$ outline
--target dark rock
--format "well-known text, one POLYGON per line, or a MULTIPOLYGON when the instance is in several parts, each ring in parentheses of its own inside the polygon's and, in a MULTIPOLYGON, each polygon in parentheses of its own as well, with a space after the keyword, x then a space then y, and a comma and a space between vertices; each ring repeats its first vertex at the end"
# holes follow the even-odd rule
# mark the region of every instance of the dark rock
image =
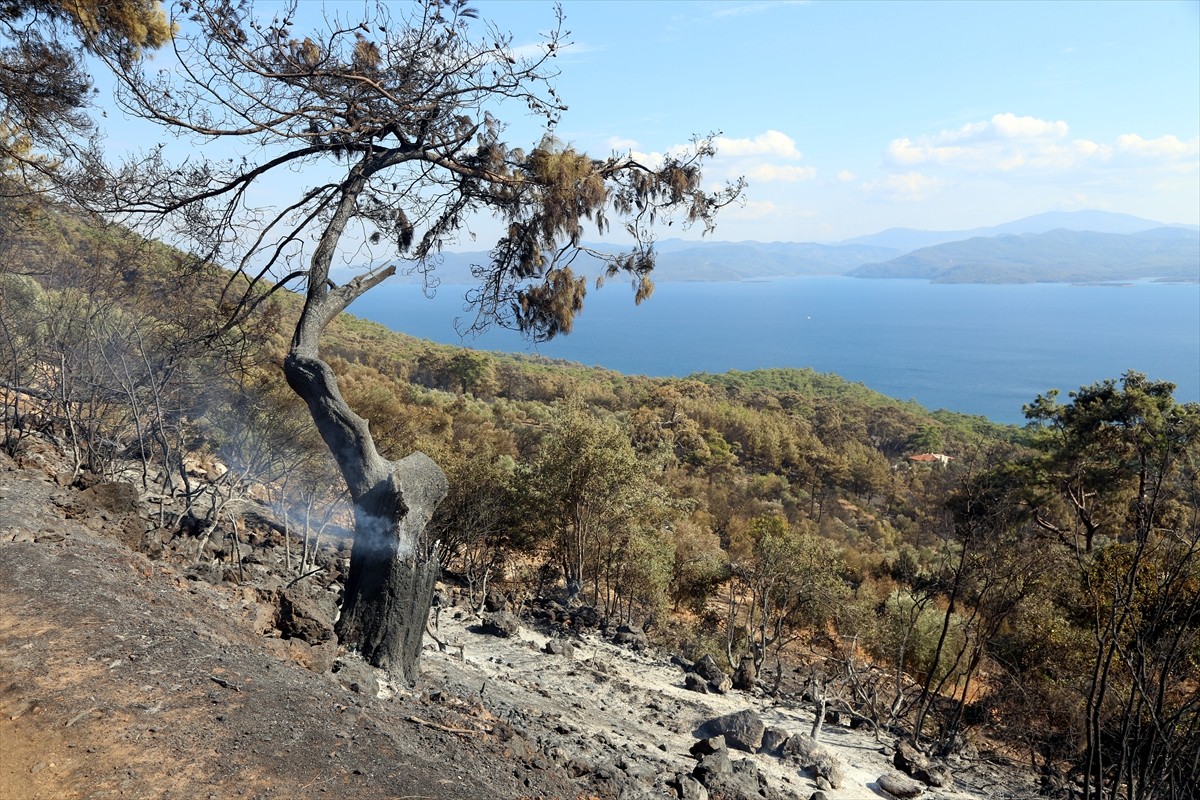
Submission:
POLYGON ((842 718, 842 714, 837 710, 826 710, 824 717, 824 722, 827 724, 836 725, 841 724, 842 718))
POLYGON ((854 730, 857 730, 863 728, 869 728, 874 730, 876 726, 874 722, 869 718, 860 714, 850 714, 849 727, 854 730))
POLYGON ((692 745, 689 751, 692 755, 698 758, 714 753, 725 751, 727 750, 727 744, 724 736, 720 735, 710 737, 701 739, 692 745))
POLYGON ((716 776, 730 773, 733 769, 727 750, 721 750, 701 757, 700 761, 693 770, 692 774, 707 787, 712 788, 712 781, 716 776))
POLYGON ((295 638, 301 639, 311 644, 318 644, 331 640, 334 636, 333 625, 337 612, 335 603, 331 595, 324 591, 314 592, 306 588, 306 584, 298 584, 280 591, 278 598, 278 609, 277 626, 284 639, 295 638))
POLYGON ((688 690, 704 694, 709 692, 708 685, 708 681, 698 674, 693 672, 690 672, 685 675, 685 682, 684 687, 688 690))
POLYGON ((484 599, 484 610, 488 612, 498 612, 507 610, 507 599, 504 594, 493 588, 489 588, 484 599))
POLYGON ((757 669, 752 656, 743 656, 732 678, 731 682, 732 688, 744 691, 748 691, 754 688, 757 682, 757 669))
POLYGON ((683 657, 678 655, 671 655, 670 659, 670 663, 683 669, 685 673, 693 671, 694 663, 683 657))
POLYGON ((774 755, 778 755, 790 737, 790 734, 785 730, 778 727, 770 726, 765 729, 759 751, 774 755))
POLYGON ((756 712, 747 709, 712 719, 702 725, 700 729, 701 735, 710 736, 723 735, 728 746, 753 753, 759 750, 766 727, 756 712))
POLYGON ((648 647, 648 639, 645 633, 639 628, 623 624, 618 626, 617 630, 613 637, 614 644, 628 646, 632 647, 639 650, 648 647))
POLYGON ((710 655, 705 655, 693 665, 693 671, 704 678, 711 683, 717 683, 728 677, 718 665, 714 658, 710 655))
POLYGON ((953 781, 949 770, 944 766, 933 762, 923 753, 906 740, 896 740, 893 761, 896 768, 915 779, 933 787, 942 787, 948 785, 953 781))
POLYGON ((824 791, 818 790, 810 796, 809 800, 828 800, 826 793, 824 791))
POLYGON ((921 784, 909 778, 893 775, 883 774, 875 781, 878 787, 893 796, 901 799, 915 798, 921 795, 924 790, 921 784))
POLYGON ((483 633, 504 638, 514 637, 520 629, 519 620, 509 612, 500 611, 484 615, 482 624, 480 628, 483 633))

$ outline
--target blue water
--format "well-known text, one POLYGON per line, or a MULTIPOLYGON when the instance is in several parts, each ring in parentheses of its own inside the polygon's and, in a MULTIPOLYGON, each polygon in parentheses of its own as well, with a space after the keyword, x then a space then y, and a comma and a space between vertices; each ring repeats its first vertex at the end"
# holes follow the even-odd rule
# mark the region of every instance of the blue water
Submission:
POLYGON ((1129 286, 1013 285, 939 285, 913 280, 867 280, 839 277, 812 277, 759 282, 659 284, 652 299, 636 307, 626 286, 614 284, 590 293, 572 335, 533 348, 512 331, 494 330, 479 338, 460 338, 454 322, 474 318, 463 306, 464 287, 442 286, 430 300, 415 285, 384 284, 357 301, 350 311, 416 337, 488 350, 535 353, 634 374, 669 376, 775 367, 804 367, 835 373, 893 397, 1010 423, 1022 422, 1021 406, 1051 388, 1068 391, 1133 369, 1176 384, 1180 401, 1200 401, 1200 285, 1139 282, 1129 286))

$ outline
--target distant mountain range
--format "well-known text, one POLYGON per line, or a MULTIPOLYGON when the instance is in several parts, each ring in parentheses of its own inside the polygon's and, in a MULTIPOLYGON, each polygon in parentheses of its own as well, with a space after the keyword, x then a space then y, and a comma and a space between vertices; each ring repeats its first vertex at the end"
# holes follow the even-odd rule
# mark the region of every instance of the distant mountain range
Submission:
POLYGON ((865 265, 848 272, 856 278, 912 278, 944 283, 1104 282, 1150 278, 1190 281, 1200 280, 1200 232, 1179 228, 1162 227, 1130 234, 1100 233, 1089 231, 1054 230, 1037 234, 1010 234, 951 242, 924 248, 884 262, 865 265))
POLYGON ((903 228, 892 228, 878 233, 846 240, 838 244, 858 244, 899 249, 907 252, 940 244, 982 237, 992 237, 1005 234, 1029 234, 1046 233, 1054 230, 1089 231, 1100 233, 1131 234, 1161 227, 1180 227, 1185 229, 1200 230, 1200 226, 1167 226, 1162 223, 1129 215, 1095 210, 1084 210, 1071 212, 1048 212, 994 226, 954 231, 928 231, 903 228))
MULTIPOLYGON (((1128 215, 1099 211, 1043 213, 997 226, 958 231, 930 231, 896 228, 831 244, 778 242, 701 242, 672 239, 658 242, 654 277, 657 282, 758 280, 813 275, 849 275, 865 278, 908 278, 961 283, 1098 282, 1153 278, 1200 281, 1200 226, 1169 225, 1128 215)), ((435 275, 442 284, 473 284, 471 266, 488 262, 488 252, 445 253, 435 275)), ((575 265, 578 272, 596 274, 585 259, 575 265)), ((418 282, 420 275, 409 275, 400 279, 418 282)))

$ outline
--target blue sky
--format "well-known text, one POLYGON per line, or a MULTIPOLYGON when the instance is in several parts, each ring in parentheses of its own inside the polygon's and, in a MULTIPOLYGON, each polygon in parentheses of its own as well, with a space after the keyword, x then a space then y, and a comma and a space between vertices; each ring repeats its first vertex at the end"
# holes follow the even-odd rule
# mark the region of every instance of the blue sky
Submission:
MULTIPOLYGON (((714 240, 834 241, 896 227, 959 229, 996 224, 1050 210, 1103 209, 1173 223, 1200 224, 1200 2, 683 2, 616 2, 565 0, 562 5, 573 44, 558 58, 560 94, 570 107, 558 129, 559 138, 599 156, 619 149, 648 154, 665 152, 696 135, 721 130, 720 153, 705 172, 714 184, 742 174, 750 181, 745 207, 724 210, 714 240)), ((514 34, 514 45, 534 45, 555 19, 551 1, 475 0, 481 16, 514 34)), ((539 134, 525 119, 508 117, 513 145, 533 144, 539 134)), ((353 16, 364 0, 325 3, 340 15, 353 16)), ((149 144, 157 133, 123 131, 123 141, 149 144)), ((302 0, 301 9, 319 19, 319 3, 302 0)))
MULTIPOLYGON (((1098 208, 1169 222, 1200 223, 1200 4, 1193 2, 966 2, 638 2, 567 1, 562 4, 576 45, 562 56, 559 87, 570 108, 560 128, 561 138, 593 151, 627 147, 640 152, 661 151, 706 131, 720 129, 726 137, 710 177, 743 174, 751 181, 746 208, 725 212, 715 238, 733 240, 837 240, 896 226, 954 230, 994 224, 1046 211, 1098 208)), ((524 41, 551 18, 550 2, 478 2, 479 10, 524 41)))

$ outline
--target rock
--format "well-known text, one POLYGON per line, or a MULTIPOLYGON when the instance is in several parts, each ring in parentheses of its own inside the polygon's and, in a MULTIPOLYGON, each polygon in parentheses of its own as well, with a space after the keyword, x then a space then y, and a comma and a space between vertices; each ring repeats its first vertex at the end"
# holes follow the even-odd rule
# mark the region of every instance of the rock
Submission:
POLYGON ((761 745, 765 730, 765 726, 758 714, 751 710, 747 709, 712 719, 701 726, 701 732, 708 736, 723 735, 727 746, 753 753, 757 752, 761 745))
POLYGON ((832 788, 840 788, 845 781, 843 764, 832 752, 809 736, 799 734, 789 738, 782 748, 782 753, 796 762, 802 769, 812 771, 815 776, 826 779, 832 788))
POLYGON ((727 675, 723 673, 716 679, 710 679, 708 682, 708 688, 712 693, 719 694, 727 694, 732 688, 732 679, 727 675))
POLYGON ((809 800, 828 800, 826 793, 822 790, 818 790, 810 796, 809 800))
POLYGON ((875 781, 878 787, 892 796, 903 799, 919 797, 923 791, 921 784, 909 778, 887 774, 883 774, 875 781))
POLYGON ((711 796, 735 800, 784 800, 784 796, 771 789, 765 777, 760 771, 753 759, 746 758, 736 762, 729 773, 716 773, 708 777, 705 784, 711 796))
POLYGON ((493 588, 489 588, 484 599, 484 610, 488 612, 498 612, 507 610, 507 599, 504 594, 493 588))
POLYGON ((711 789, 716 776, 727 774, 732 771, 732 765, 727 750, 722 750, 702 756, 692 773, 702 784, 711 789))
POLYGON ((707 790, 697 779, 690 775, 679 773, 673 780, 668 782, 669 786, 675 790, 680 800, 708 800, 709 794, 707 790))
POLYGON ((711 655, 705 655, 693 664, 693 671, 708 680, 718 673, 722 672, 715 660, 711 655))
POLYGON ((757 670, 752 656, 743 656, 732 678, 731 682, 732 688, 744 691, 748 691, 754 688, 757 683, 757 670))
POLYGON ((790 735, 786 730, 774 726, 770 726, 765 729, 759 751, 774 755, 778 755, 790 737, 790 735))
POLYGON ((783 755, 791 758, 799 763, 803 768, 824 758, 831 758, 832 754, 820 743, 808 736, 802 734, 798 734, 790 737, 782 747, 783 755))
POLYGON ((550 639, 546 644, 544 648, 544 652, 551 655, 558 655, 570 659, 574 657, 574 647, 570 642, 554 639, 550 639))
POLYGON ((708 681, 698 674, 693 672, 689 672, 685 676, 684 688, 688 690, 704 694, 708 694, 708 681))
POLYGON ((698 758, 714 753, 727 750, 727 744, 724 736, 718 735, 699 740, 691 746, 689 752, 698 758))
POLYGON ((506 611, 500 611, 484 615, 481 631, 487 634, 507 638, 515 636, 519 630, 520 626, 519 620, 513 615, 506 611))
POLYGON ((304 583, 281 590, 278 596, 278 608, 277 626, 284 639, 295 638, 301 639, 311 644, 319 644, 330 640, 334 637, 333 625, 337 612, 334 600, 327 592, 321 591, 319 593, 306 589, 304 583))
POLYGON ((893 762, 896 768, 915 779, 933 787, 941 787, 951 784, 952 778, 949 769, 942 765, 933 763, 928 757, 909 742, 901 739, 896 741, 893 762))
POLYGON ((842 715, 838 710, 827 710, 824 717, 824 721, 826 724, 837 725, 841 723, 842 715))
POLYGON ((670 663, 681 668, 685 673, 694 672, 694 663, 683 657, 678 655, 671 655, 670 659, 670 663))
POLYGON ((850 714, 849 727, 853 730, 857 730, 865 727, 874 730, 876 726, 874 722, 869 718, 860 714, 850 714))
POLYGON ((648 645, 648 639, 645 633, 639 628, 623 624, 618 627, 616 632, 613 637, 613 643, 619 645, 630 646, 637 650, 645 649, 648 645))
POLYGON ((834 756, 828 765, 822 764, 818 769, 818 778, 824 778, 828 783, 830 788, 835 789, 839 789, 845 784, 846 780, 842 762, 834 756))

